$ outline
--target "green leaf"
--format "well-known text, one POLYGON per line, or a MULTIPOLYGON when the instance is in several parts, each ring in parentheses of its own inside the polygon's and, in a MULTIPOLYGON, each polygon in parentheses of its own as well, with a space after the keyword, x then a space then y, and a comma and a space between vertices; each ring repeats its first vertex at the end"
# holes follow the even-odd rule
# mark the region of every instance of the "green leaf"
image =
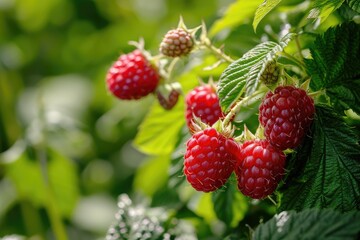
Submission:
POLYGON ((185 180, 186 179, 183 172, 184 162, 184 154, 186 150, 186 143, 190 137, 191 136, 187 128, 188 127, 184 127, 180 137, 176 148, 172 154, 171 157, 171 164, 169 170, 169 179, 168 184, 170 188, 178 188, 185 180))
POLYGON ((134 182, 134 189, 143 193, 149 196, 153 196, 153 194, 165 185, 168 178, 168 174, 167 174, 170 162, 169 155, 161 155, 149 159, 137 170, 135 175, 134 182))
POLYGON ((232 176, 226 184, 225 187, 218 190, 212 193, 212 198, 215 212, 218 218, 224 222, 228 225, 232 227, 236 227, 240 221, 244 218, 248 208, 247 200, 240 192, 237 188, 236 179, 233 174, 232 176))
POLYGON ((276 58, 276 54, 282 51, 292 38, 293 34, 288 34, 281 40, 279 44, 271 41, 265 42, 258 45, 243 55, 243 57, 234 62, 227 67, 220 77, 218 87, 218 93, 221 105, 226 111, 241 97, 245 90, 248 96, 256 90, 260 80, 261 75, 265 69, 267 63, 276 58))
POLYGON ((265 223, 259 225, 256 229, 253 235, 253 240, 284 239, 350 239, 357 239, 358 235, 360 232, 360 212, 353 212, 342 214, 336 211, 329 209, 324 210, 314 209, 308 209, 301 212, 287 211, 282 212, 276 215, 270 220, 265 223))
POLYGON ((262 0, 245 1, 241 0, 237 0, 237 1, 231 4, 226 11, 223 17, 216 21, 212 26, 209 32, 210 37, 214 36, 215 35, 221 31, 225 29, 231 29, 235 28, 235 26, 239 25, 245 22, 248 18, 252 17, 259 4, 261 4, 262 0))
POLYGON ((317 90, 326 89, 331 101, 339 106, 343 106, 343 109, 352 108, 359 113, 359 100, 360 100, 358 92, 360 87, 359 83, 360 73, 360 26, 352 22, 350 23, 345 23, 340 26, 328 30, 322 35, 316 38, 314 45, 311 49, 312 60, 307 60, 305 61, 309 74, 312 78, 310 85, 313 90, 317 90))
POLYGON ((293 209, 299 211, 308 208, 332 208, 344 212, 360 209, 360 148, 357 137, 338 115, 334 113, 332 108, 321 106, 316 106, 316 114, 312 128, 313 134, 305 139, 304 143, 288 161, 287 169, 289 172, 285 180, 285 184, 281 187, 280 192, 282 192, 280 211, 293 209))
POLYGON ((314 1, 313 7, 310 12, 308 16, 308 18, 319 19, 321 23, 325 21, 331 13, 332 13, 339 8, 343 4, 345 0, 316 0, 318 1, 314 1))
POLYGON ((343 112, 343 110, 347 110, 351 108, 351 109, 359 114, 360 112, 360 77, 359 79, 351 80, 344 80, 342 84, 340 85, 336 85, 330 86, 328 87, 326 92, 329 97, 330 97, 331 101, 338 110, 338 112, 343 112))
POLYGON ((346 0, 346 3, 355 11, 359 13, 360 13, 360 1, 358 0, 346 0))
MULTIPOLYGON (((70 217, 78 199, 79 195, 77 173, 75 164, 69 159, 53 150, 49 150, 47 155, 49 183, 54 194, 56 203, 61 212, 64 216, 70 217)), ((6 171, 7 175, 14 184, 18 193, 20 198, 26 199, 30 200, 33 204, 40 206, 44 206, 48 203, 49 198, 41 171, 41 167, 37 160, 32 159, 26 152, 22 153, 17 160, 6 165, 6 171)))
POLYGON ((255 17, 253 21, 253 26, 255 32, 260 21, 274 8, 283 0, 264 0, 264 2, 257 8, 255 13, 255 17))
POLYGON ((162 108, 158 103, 154 103, 147 116, 140 126, 139 131, 134 141, 134 143, 138 149, 147 154, 154 155, 164 155, 169 154, 173 151, 175 146, 178 139, 178 135, 180 130, 185 123, 184 108, 184 101, 182 97, 179 97, 178 103, 176 105, 171 111, 167 111, 162 108))

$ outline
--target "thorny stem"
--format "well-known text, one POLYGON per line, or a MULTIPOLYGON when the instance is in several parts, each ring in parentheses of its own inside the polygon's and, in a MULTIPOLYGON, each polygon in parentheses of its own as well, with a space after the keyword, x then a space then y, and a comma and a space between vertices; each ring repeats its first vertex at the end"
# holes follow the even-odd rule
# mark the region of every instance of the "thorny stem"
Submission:
POLYGON ((174 58, 170 63, 168 68, 167 71, 166 82, 171 82, 170 79, 172 72, 179 60, 179 58, 174 58))
POLYGON ((230 123, 231 119, 240 111, 241 107, 250 102, 250 100, 258 99, 256 98, 259 97, 266 91, 266 88, 263 87, 256 91, 252 94, 246 97, 245 97, 238 102, 237 102, 235 106, 232 107, 230 111, 226 116, 223 122, 223 125, 226 126, 230 123))
POLYGON ((211 44, 210 40, 206 38, 205 40, 201 41, 201 44, 207 48, 211 51, 217 56, 221 59, 225 61, 231 63, 235 61, 229 56, 224 53, 221 49, 217 48, 213 45, 211 44))
POLYGON ((304 58, 302 54, 302 50, 299 38, 299 37, 298 33, 295 37, 295 41, 298 51, 299 55, 301 59, 302 64, 304 62, 304 58))
POLYGON ((285 57, 293 61, 297 64, 303 69, 305 69, 304 63, 296 58, 290 54, 284 51, 282 53, 284 57, 285 57))
POLYGON ((276 207, 277 203, 270 197, 272 196, 267 196, 267 197, 276 207))

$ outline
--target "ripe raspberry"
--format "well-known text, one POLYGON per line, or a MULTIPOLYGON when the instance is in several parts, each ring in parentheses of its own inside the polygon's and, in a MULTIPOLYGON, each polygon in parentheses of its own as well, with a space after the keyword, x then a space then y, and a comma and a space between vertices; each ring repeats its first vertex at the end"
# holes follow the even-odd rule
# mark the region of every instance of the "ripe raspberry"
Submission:
POLYGON ((284 173, 285 160, 286 158, 283 152, 275 148, 266 140, 251 140, 243 143, 240 147, 240 153, 237 160, 235 171, 238 181, 238 189, 245 195, 255 199, 262 199, 274 192, 284 173))
POLYGON ((274 84, 278 81, 280 73, 280 69, 277 65, 276 60, 271 60, 273 61, 268 62, 263 72, 260 77, 260 79, 265 85, 270 86, 274 84))
POLYGON ((156 92, 158 101, 161 106, 166 110, 169 110, 173 108, 176 104, 178 100, 178 98, 180 94, 177 90, 173 89, 172 89, 167 97, 165 96, 159 91, 156 92))
POLYGON ((265 135, 272 145, 282 150, 289 148, 295 148, 299 145, 310 126, 313 118, 315 109, 313 99, 309 97, 303 89, 298 88, 291 86, 280 86, 275 89, 274 93, 268 92, 259 108, 259 120, 261 124, 265 129, 265 135))
POLYGON ((199 86, 194 89, 187 94, 186 99, 186 120, 188 128, 192 131, 194 130, 192 122, 193 120, 193 115, 200 118, 203 122, 211 126, 213 124, 220 119, 222 119, 225 117, 220 107, 219 103, 219 99, 214 88, 210 85, 202 85, 204 86, 199 86))
POLYGON ((131 100, 132 99, 138 99, 147 95, 155 90, 158 84, 159 80, 159 75, 157 71, 150 63, 141 52, 140 50, 135 50, 128 54, 121 55, 118 59, 112 66, 109 70, 106 77, 107 86, 110 92, 111 92, 117 97, 121 99, 131 100))
POLYGON ((208 128, 199 132, 198 132, 191 137, 186 144, 187 148, 184 158, 184 173, 186 176, 188 182, 198 191, 208 192, 213 191, 223 186, 233 171, 235 163, 235 157, 227 151, 225 146, 227 141, 234 141, 225 137, 218 132, 213 128, 208 128))
POLYGON ((185 30, 186 29, 180 28, 179 28, 168 31, 164 37, 160 45, 160 52, 166 56, 173 57, 178 57, 187 55, 192 49, 194 45, 194 42, 190 33, 185 30))

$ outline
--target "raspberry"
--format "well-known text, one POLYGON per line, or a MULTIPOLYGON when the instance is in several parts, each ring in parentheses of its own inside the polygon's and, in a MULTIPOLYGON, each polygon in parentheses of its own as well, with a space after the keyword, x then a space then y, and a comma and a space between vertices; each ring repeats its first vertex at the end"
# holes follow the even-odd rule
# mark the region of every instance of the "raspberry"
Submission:
POLYGON ((255 199, 262 199, 274 192, 284 173, 285 160, 286 158, 283 152, 275 148, 266 140, 251 140, 243 143, 240 147, 240 153, 237 160, 235 171, 238 181, 238 189, 245 195, 255 199))
POLYGON ((180 94, 177 90, 173 89, 174 90, 171 90, 167 97, 163 95, 160 91, 157 91, 157 98, 159 103, 165 110, 169 110, 173 108, 176 104, 178 100, 178 98, 180 94))
POLYGON ((298 88, 291 86, 280 86, 275 89, 274 93, 268 92, 259 108, 259 120, 265 131, 265 135, 272 145, 282 150, 289 148, 296 148, 300 143, 311 125, 315 109, 313 99, 309 97, 303 89, 298 88))
POLYGON ((109 70, 106 77, 107 86, 110 92, 120 99, 130 100, 133 99, 139 99, 153 92, 156 88, 158 84, 159 80, 159 75, 157 71, 150 63, 141 52, 140 50, 135 50, 128 54, 121 55, 118 59, 112 66, 109 70))
POLYGON ((233 145, 225 143, 232 140, 222 135, 213 128, 206 128, 205 130, 198 132, 191 137, 186 144, 187 149, 184 158, 184 173, 186 176, 188 182, 198 191, 208 192, 213 191, 223 186, 233 171, 235 163, 235 157, 226 150, 226 145, 233 145))
POLYGON ((184 29, 180 28, 179 28, 168 31, 164 37, 160 45, 160 52, 166 56, 173 57, 178 57, 187 55, 192 49, 194 45, 194 42, 192 38, 191 34, 184 29))
POLYGON ((186 122, 188 127, 192 132, 194 129, 192 123, 193 119, 193 115, 199 118, 205 123, 211 126, 213 124, 220 119, 224 119, 224 115, 220 107, 219 103, 219 99, 214 88, 210 85, 202 85, 204 86, 199 86, 194 89, 187 94, 186 99, 186 122))
POLYGON ((270 86, 274 84, 278 81, 280 73, 280 69, 277 65, 276 60, 272 60, 267 63, 265 68, 263 72, 260 77, 260 79, 265 85, 270 86))

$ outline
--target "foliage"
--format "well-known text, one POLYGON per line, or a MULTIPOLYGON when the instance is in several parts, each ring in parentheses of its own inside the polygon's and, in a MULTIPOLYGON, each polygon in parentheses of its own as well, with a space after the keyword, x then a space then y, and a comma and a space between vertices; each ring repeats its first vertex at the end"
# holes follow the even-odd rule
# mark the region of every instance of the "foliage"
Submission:
POLYGON ((24 239, 101 239, 106 235, 106 239, 276 239, 299 237, 322 239, 356 239, 360 233, 360 103, 360 0, 284 1, 277 0, 261 1, 214 1, 129 0, 119 1, 78 1, 54 0, 43 4, 35 0, 25 1, 5 1, 0 7, 0 237, 24 239), (310 131, 298 148, 287 151, 286 173, 276 192, 267 199, 253 200, 243 195, 238 189, 234 173, 223 187, 212 193, 196 192, 187 182, 183 172, 183 158, 187 141, 191 135, 185 123, 185 96, 189 91, 203 82, 216 85, 220 104, 226 116, 224 121, 216 123, 215 127, 232 127, 234 140, 241 142, 254 133, 259 138, 264 138, 258 119, 258 107, 263 96, 278 85, 295 85, 307 90, 315 102, 316 112, 310 131), (170 110, 162 109, 155 96, 149 96, 138 101, 120 101, 109 94, 103 86, 106 72, 118 55, 132 51, 135 47, 127 42, 144 38, 145 48, 162 76, 161 85, 179 84, 182 92, 175 107, 170 110), (179 26, 192 30, 195 47, 187 57, 172 59, 158 54, 161 38, 168 30, 176 27, 180 15, 183 20, 179 26), (279 68, 279 82, 272 86, 266 86, 260 79, 274 59, 279 68))

